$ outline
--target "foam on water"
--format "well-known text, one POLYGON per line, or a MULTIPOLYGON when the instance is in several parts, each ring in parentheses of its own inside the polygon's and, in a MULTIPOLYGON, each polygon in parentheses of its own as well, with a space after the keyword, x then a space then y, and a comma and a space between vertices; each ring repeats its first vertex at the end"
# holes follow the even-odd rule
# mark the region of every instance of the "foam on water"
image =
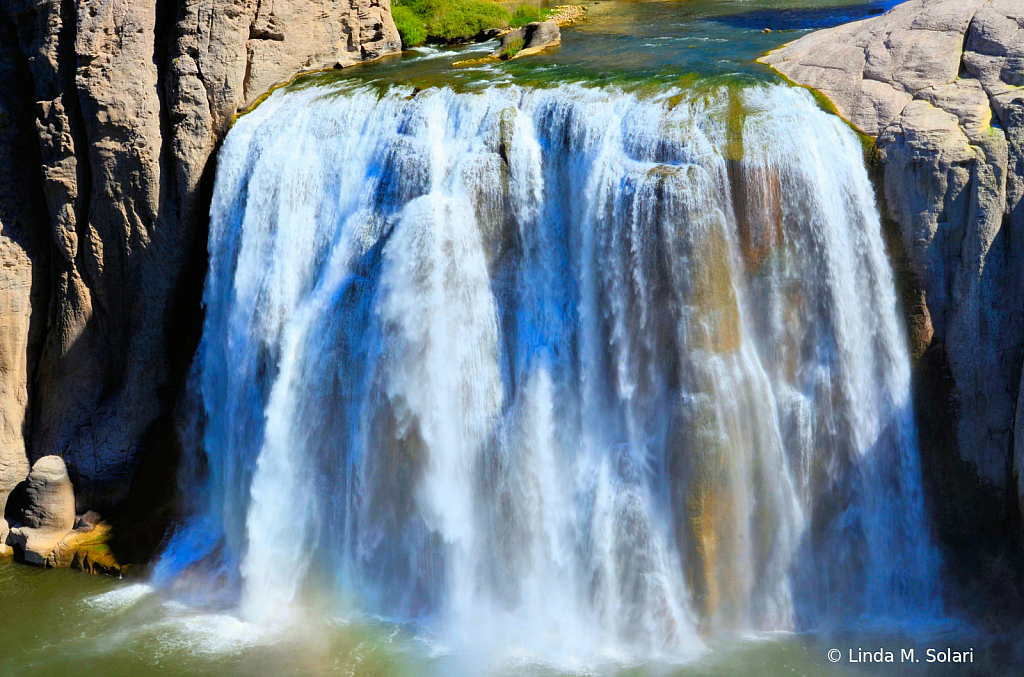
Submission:
POLYGON ((131 607, 153 592, 153 587, 145 584, 132 584, 85 599, 84 603, 93 610, 108 614, 117 612, 131 607))

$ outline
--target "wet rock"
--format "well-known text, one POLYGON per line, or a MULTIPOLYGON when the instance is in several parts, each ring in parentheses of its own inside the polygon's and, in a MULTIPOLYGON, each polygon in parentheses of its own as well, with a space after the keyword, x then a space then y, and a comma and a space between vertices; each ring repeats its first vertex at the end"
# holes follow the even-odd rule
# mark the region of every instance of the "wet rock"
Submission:
POLYGON ((42 566, 53 549, 75 526, 75 503, 74 490, 64 462, 59 456, 45 456, 33 465, 26 482, 25 508, 22 517, 22 526, 11 529, 11 538, 16 549, 20 550, 26 562, 42 566))
POLYGON ((80 520, 75 529, 66 534, 53 548, 44 559, 44 566, 60 568, 75 568, 91 573, 119 574, 123 569, 108 545, 113 533, 111 525, 103 521, 97 512, 89 512, 86 517, 92 516, 88 521, 80 520))

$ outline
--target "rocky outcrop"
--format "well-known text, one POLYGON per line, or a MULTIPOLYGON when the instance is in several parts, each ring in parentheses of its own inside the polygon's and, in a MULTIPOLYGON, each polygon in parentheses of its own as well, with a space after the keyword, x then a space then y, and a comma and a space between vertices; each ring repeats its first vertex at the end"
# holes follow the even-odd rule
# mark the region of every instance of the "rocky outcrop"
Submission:
POLYGON ((559 25, 555 21, 550 20, 541 22, 531 22, 519 28, 504 34, 501 38, 499 48, 491 55, 515 58, 536 54, 549 47, 559 45, 561 41, 559 25))
POLYGON ((22 516, 22 525, 12 528, 8 537, 9 544, 22 553, 26 562, 41 565, 62 539, 73 529, 75 522, 75 493, 64 462, 59 456, 45 456, 33 465, 26 481, 25 507, 22 516))
POLYGON ((90 511, 80 517, 75 516, 75 492, 63 460, 57 456, 45 456, 33 465, 26 481, 25 502, 20 523, 9 530, 6 522, 0 523, 0 540, 5 549, 0 550, 0 556, 18 555, 24 562, 47 567, 73 567, 92 572, 119 573, 122 568, 108 546, 113 530, 96 512, 90 511))
POLYGON ((925 299, 933 333, 918 398, 932 398, 924 409, 939 407, 949 412, 922 417, 926 475, 931 472, 933 501, 940 508, 940 527, 954 540, 969 539, 986 530, 1000 531, 1018 518, 1017 498, 1024 509, 1024 483, 1014 469, 1024 467, 1024 418, 1018 416, 1024 330, 1024 5, 1018 0, 911 0, 878 17, 814 33, 765 56, 762 60, 792 80, 823 93, 845 119, 876 140, 887 211, 899 227, 901 244, 925 299))
POLYGON ((6 520, 0 517, 0 560, 6 559, 13 556, 13 547, 7 544, 10 531, 9 526, 6 520))
POLYGON ((8 521, 18 518, 19 499, 7 500, 27 476, 30 460, 60 455, 67 463, 79 512, 122 504, 147 450, 170 458, 173 440, 157 422, 165 418, 197 336, 209 191, 215 149, 237 111, 298 71, 351 64, 400 50, 388 0, 353 0, 325 5, 313 0, 188 0, 178 3, 161 0, 5 0, 0 6, 0 505, 7 504, 8 521))

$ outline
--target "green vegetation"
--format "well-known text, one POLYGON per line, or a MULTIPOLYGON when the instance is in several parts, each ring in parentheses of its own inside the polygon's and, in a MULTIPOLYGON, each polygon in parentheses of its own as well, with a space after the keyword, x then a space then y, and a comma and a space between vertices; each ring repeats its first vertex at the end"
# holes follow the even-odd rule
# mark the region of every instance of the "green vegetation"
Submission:
POLYGON ((519 5, 516 9, 512 16, 510 26, 514 28, 518 28, 529 23, 546 20, 551 13, 548 9, 541 9, 532 5, 519 5))
POLYGON ((427 39, 427 32, 425 23, 421 17, 416 14, 407 6, 396 4, 392 10, 392 15, 401 38, 403 46, 408 47, 416 46, 421 44, 427 39))
POLYGON ((503 28, 509 25, 510 13, 496 3, 485 0, 396 0, 391 7, 404 47, 419 45, 426 41, 452 42, 471 37, 488 28, 503 28))
POLYGON ((509 59, 515 56, 525 45, 525 38, 516 38, 509 41, 502 50, 500 57, 504 59, 509 59))

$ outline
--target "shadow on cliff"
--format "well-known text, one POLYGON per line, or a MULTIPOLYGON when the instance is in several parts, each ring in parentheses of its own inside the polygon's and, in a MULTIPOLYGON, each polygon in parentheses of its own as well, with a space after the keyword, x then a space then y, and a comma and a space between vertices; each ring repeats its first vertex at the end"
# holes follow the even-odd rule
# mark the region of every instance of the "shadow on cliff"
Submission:
POLYGON ((1020 609, 1024 601, 1024 553, 1018 540, 1012 536, 1020 531, 1020 517, 1012 508, 1016 502, 980 482, 972 465, 961 459, 955 443, 956 405, 953 380, 942 343, 935 340, 918 362, 914 370, 915 414, 918 426, 926 504, 934 523, 944 563, 944 596, 951 607, 964 613, 972 620, 999 630, 1021 623, 1020 609))
POLYGON ((145 451, 133 477, 127 499, 110 513, 109 519, 114 527, 110 548, 119 563, 135 566, 148 564, 157 555, 170 526, 180 515, 180 500, 178 482, 178 469, 183 450, 175 420, 177 405, 185 390, 187 377, 202 334, 204 315, 202 297, 208 265, 207 248, 209 224, 208 213, 213 191, 217 152, 216 148, 205 166, 196 197, 197 212, 204 215, 199 221, 192 248, 188 255, 184 275, 174 297, 167 338, 170 378, 169 384, 160 395, 163 402, 162 413, 150 427, 142 441, 145 451))

